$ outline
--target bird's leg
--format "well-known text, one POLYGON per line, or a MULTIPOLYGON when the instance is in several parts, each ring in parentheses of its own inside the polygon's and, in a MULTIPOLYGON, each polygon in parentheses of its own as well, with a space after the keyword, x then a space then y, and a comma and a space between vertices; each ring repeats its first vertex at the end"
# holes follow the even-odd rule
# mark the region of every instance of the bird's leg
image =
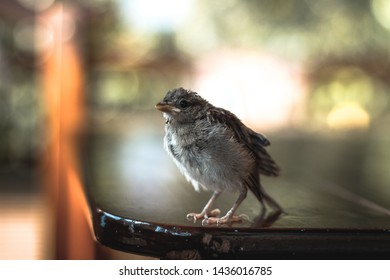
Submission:
POLYGON ((200 219, 211 217, 215 217, 219 215, 220 214, 220 210, 218 209, 210 210, 212 206, 218 197, 221 193, 220 191, 215 191, 205 206, 201 212, 202 213, 190 213, 186 215, 187 220, 191 221, 193 220, 195 224, 197 220, 200 219))
POLYGON ((285 212, 281 206, 269 195, 269 193, 268 195, 262 187, 261 191, 265 200, 266 201, 267 201, 274 210, 278 213, 285 213, 285 212))
POLYGON ((244 199, 246 198, 247 194, 247 190, 245 187, 241 192, 238 198, 232 207, 226 214, 226 215, 220 218, 214 217, 205 217, 205 218, 202 222, 203 225, 217 224, 217 225, 235 222, 242 222, 243 220, 247 220, 247 216, 246 215, 242 215, 236 216, 234 214, 237 209, 244 199))

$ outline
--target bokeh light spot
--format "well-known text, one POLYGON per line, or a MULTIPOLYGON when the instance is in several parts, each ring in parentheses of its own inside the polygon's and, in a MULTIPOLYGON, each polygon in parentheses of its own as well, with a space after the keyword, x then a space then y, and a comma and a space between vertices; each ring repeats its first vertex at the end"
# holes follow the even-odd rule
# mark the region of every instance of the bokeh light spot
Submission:
POLYGON ((347 103, 336 106, 330 111, 327 117, 327 124, 330 128, 335 129, 351 129, 368 128, 370 121, 370 117, 368 113, 360 104, 352 103, 347 103))
POLYGON ((388 0, 372 0, 371 4, 372 3, 371 7, 376 20, 385 28, 390 30, 390 1, 388 0))

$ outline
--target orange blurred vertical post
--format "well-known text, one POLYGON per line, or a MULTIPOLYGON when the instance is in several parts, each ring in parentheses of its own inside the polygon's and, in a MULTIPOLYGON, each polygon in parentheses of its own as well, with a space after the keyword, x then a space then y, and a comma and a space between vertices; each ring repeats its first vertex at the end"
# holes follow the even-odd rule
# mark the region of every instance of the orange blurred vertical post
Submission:
POLYGON ((50 202, 55 227, 54 242, 54 257, 58 259, 95 259, 95 246, 88 223, 87 204, 80 180, 76 148, 78 131, 82 128, 83 118, 83 107, 84 79, 83 66, 79 46, 77 40, 77 10, 64 4, 57 4, 39 17, 51 31, 50 36, 51 46, 47 51, 41 70, 41 76, 44 102, 47 119, 47 131, 46 135, 49 146, 44 169, 44 177, 50 202))

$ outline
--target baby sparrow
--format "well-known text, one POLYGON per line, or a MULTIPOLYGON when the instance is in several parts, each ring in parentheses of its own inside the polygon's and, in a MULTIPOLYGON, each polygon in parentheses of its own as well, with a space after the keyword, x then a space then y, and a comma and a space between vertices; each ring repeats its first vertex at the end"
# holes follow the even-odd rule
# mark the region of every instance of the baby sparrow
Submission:
POLYGON ((243 221, 243 217, 234 215, 235 211, 246 197, 248 188, 260 202, 262 214, 265 210, 265 201, 275 210, 279 212, 284 211, 277 202, 265 192, 259 181, 259 174, 270 176, 278 176, 280 169, 265 149, 270 143, 264 135, 255 132, 246 126, 232 113, 224 109, 213 106, 195 92, 181 88, 176 88, 169 91, 163 100, 156 105, 157 109, 163 112, 165 120, 165 128, 164 147, 188 181, 192 183, 195 190, 199 191, 200 187, 214 192, 211 198, 200 213, 189 213, 186 218, 195 222, 199 219, 203 219, 202 224, 220 224, 243 221), (213 204, 217 198, 224 191, 239 192, 239 197, 224 217, 217 217, 220 213, 219 209, 211 210, 213 204))

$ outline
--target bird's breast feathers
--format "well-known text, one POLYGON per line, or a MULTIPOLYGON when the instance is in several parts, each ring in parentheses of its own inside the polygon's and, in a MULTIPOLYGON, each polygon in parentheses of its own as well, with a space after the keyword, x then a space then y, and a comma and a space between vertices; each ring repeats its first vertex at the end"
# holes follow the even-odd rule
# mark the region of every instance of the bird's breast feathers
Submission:
POLYGON ((186 139, 186 136, 180 134, 179 130, 167 128, 164 140, 164 146, 169 155, 171 156, 181 172, 197 191, 201 186, 209 190, 218 190, 222 188, 233 191, 236 189, 241 189, 244 174, 249 174, 255 164, 253 159, 243 145, 238 145, 235 138, 227 133, 223 127, 210 130, 206 138, 204 134, 200 139, 186 139))

